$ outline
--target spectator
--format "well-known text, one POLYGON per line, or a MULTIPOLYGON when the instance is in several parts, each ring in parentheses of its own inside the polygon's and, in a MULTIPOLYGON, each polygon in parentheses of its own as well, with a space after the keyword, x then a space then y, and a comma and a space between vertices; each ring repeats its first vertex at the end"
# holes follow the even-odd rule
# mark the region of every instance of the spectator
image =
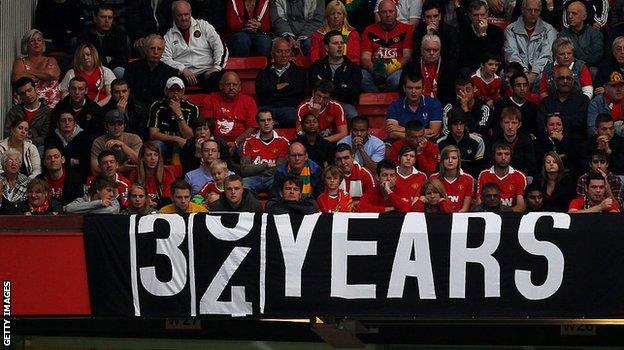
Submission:
POLYGON ((117 78, 123 77, 123 73, 129 57, 130 56, 129 39, 123 28, 114 23, 114 12, 113 8, 107 5, 100 5, 93 13, 93 24, 90 28, 85 28, 78 37, 78 44, 87 43, 91 43, 100 55, 102 59, 101 65, 113 70, 117 78))
POLYGON ((446 192, 441 182, 436 179, 428 179, 423 185, 420 191, 420 197, 417 198, 412 207, 412 211, 416 212, 437 213, 452 213, 453 211, 452 203, 448 200, 446 192))
POLYGON ((515 169, 522 171, 526 175, 535 176, 537 169, 535 157, 535 153, 532 139, 527 135, 519 131, 522 121, 522 117, 520 111, 514 107, 505 107, 501 113, 501 123, 502 133, 493 135, 491 139, 491 144, 500 143, 507 143, 512 149, 512 153, 510 165, 515 169))
POLYGON ((436 179, 440 181, 446 193, 449 207, 452 212, 465 212, 469 211, 471 205, 474 192, 474 179, 471 175, 464 172, 462 168, 462 161, 460 155, 460 149, 456 146, 450 145, 443 148, 441 154, 441 159, 439 168, 439 172, 431 175, 429 179, 436 179))
POLYGON ((324 2, 320 0, 275 0, 270 2, 271 10, 271 25, 276 36, 287 39, 293 51, 303 55, 310 54, 311 38, 315 30, 322 26, 323 22, 324 7, 324 2))
POLYGON ((13 120, 9 126, 10 128, 10 135, 6 138, 0 141, 0 155, 6 152, 10 149, 14 149, 18 151, 21 156, 20 168, 20 172, 25 175, 31 180, 41 173, 41 161, 37 147, 32 142, 28 137, 29 133, 29 123, 25 120, 13 120))
POLYGON ((339 187, 344 179, 342 171, 336 166, 332 165, 325 168, 323 174, 325 189, 322 194, 318 196, 316 200, 319 208, 319 211, 325 213, 346 212, 350 212, 354 211, 354 202, 349 194, 339 187))
POLYGON ((143 184, 138 183, 134 183, 129 190, 129 194, 128 207, 121 213, 130 215, 133 214, 144 215, 153 214, 157 212, 150 206, 149 198, 147 195, 147 191, 143 184))
POLYGON ((50 123, 51 109, 43 103, 43 101, 38 99, 34 81, 30 78, 26 77, 22 77, 14 83, 14 87, 20 97, 22 103, 18 105, 14 105, 7 113, 5 117, 5 121, 4 134, 10 134, 10 125, 14 122, 20 120, 25 120, 29 124, 30 138, 34 145, 38 147, 42 147, 45 139, 49 133, 50 123))
POLYGON ((517 20, 509 25, 505 30, 505 41, 504 46, 505 58, 507 62, 515 61, 521 63, 524 68, 528 71, 527 76, 529 81, 529 85, 532 86, 537 77, 541 74, 545 66, 552 58, 551 48, 553 43, 556 38, 557 32, 551 25, 543 21, 540 17, 542 5, 539 0, 524 0, 522 3, 522 16, 517 20))
POLYGON ((416 72, 423 77, 423 95, 445 101, 453 99, 452 83, 456 73, 456 67, 446 60, 441 54, 444 50, 441 45, 440 38, 436 35, 428 35, 423 36, 421 45, 419 45, 421 54, 417 58, 413 57, 405 66, 402 71, 401 77, 401 81, 404 82, 406 77, 416 72))
MULTIPOLYGON (((555 152, 562 159, 566 170, 567 168, 574 177, 577 171, 580 159, 578 150, 570 140, 567 134, 564 134, 563 123, 561 116, 558 114, 554 114, 546 116, 545 127, 546 133, 538 134, 537 138, 534 142, 534 146, 536 157, 536 159, 544 159, 544 156, 549 152, 555 152)), ((584 167, 586 164, 579 164, 584 167)))
POLYGON ((606 179, 607 183, 606 189, 608 197, 615 199, 620 207, 622 206, 623 195, 622 188, 622 183, 620 178, 609 170, 609 157, 604 150, 595 149, 591 154, 589 166, 590 170, 578 178, 576 188, 577 196, 587 196, 587 186, 589 173, 593 171, 601 174, 606 179))
POLYGON ((540 78, 539 88, 539 92, 542 98, 555 93, 555 73, 559 67, 567 67, 571 69, 573 73, 575 87, 580 88, 583 93, 591 99, 593 95, 593 90, 591 73, 584 61, 575 58, 575 46, 569 37, 558 37, 553 44, 553 56, 555 61, 547 64, 544 69, 540 78))
POLYGON ((509 79, 511 90, 510 96, 503 98, 495 103, 490 124, 494 133, 503 131, 500 128, 500 119, 501 111, 507 107, 516 107, 520 112, 523 120, 520 130, 523 133, 535 136, 543 132, 543 126, 538 124, 537 118, 538 110, 537 104, 527 99, 529 85, 527 76, 523 72, 519 72, 512 75, 509 79))
MULTIPOLYGON (((208 182, 213 180, 210 168, 212 162, 220 158, 219 145, 215 140, 207 139, 203 141, 201 148, 201 165, 197 168, 185 174, 185 181, 191 185, 193 195, 199 193, 203 186, 208 182)), ((230 172, 228 175, 234 174, 230 172)))
POLYGON ((467 71, 473 71, 479 68, 479 61, 483 52, 499 52, 503 46, 504 42, 503 30, 497 26, 488 24, 488 4, 479 0, 472 0, 468 6, 468 13, 469 21, 461 22, 459 28, 459 52, 461 52, 459 60, 459 67, 468 68, 467 71))
POLYGON ((606 58, 599 64, 598 69, 594 78, 594 82, 595 94, 601 94, 605 92, 604 88, 605 84, 609 81, 613 72, 617 72, 621 74, 624 70, 624 36, 619 36, 614 39, 611 46, 612 55, 606 58))
MULTIPOLYGON (((130 180, 129 180, 119 172, 119 161, 115 152, 108 150, 103 150, 98 154, 97 159, 99 170, 98 175, 103 175, 113 181, 116 186, 116 193, 115 198, 119 198, 120 205, 126 206, 128 199, 128 190, 132 183, 130 180)), ((87 192, 92 183, 94 176, 92 176, 87 179, 85 191, 87 192)))
POLYGON ((400 165, 400 151, 406 146, 410 146, 416 152, 415 167, 419 170, 428 175, 432 173, 436 170, 439 154, 439 150, 436 143, 428 140, 425 136, 425 128, 419 120, 412 120, 407 123, 405 128, 406 132, 406 138, 404 139, 395 141, 390 148, 388 152, 388 157, 395 165, 400 165))
POLYGON ((49 197, 65 206, 75 199, 84 196, 84 189, 83 182, 79 174, 74 171, 69 167, 65 165, 66 158, 63 155, 61 147, 56 145, 47 146, 44 152, 44 172, 37 177, 45 180, 49 185, 49 197))
POLYGON ((350 2, 345 5, 348 16, 350 19, 350 24, 354 26, 359 33, 363 33, 366 26, 375 22, 374 12, 376 7, 376 0, 364 0, 357 2, 350 2))
POLYGON ((512 208, 504 204, 501 198, 501 188, 497 183, 493 182, 483 184, 481 193, 479 198, 480 198, 479 204, 472 208, 471 212, 492 212, 496 213, 507 212, 511 212, 514 210, 512 208))
POLYGON ((617 128, 616 132, 620 135, 622 135, 622 127, 621 129, 624 109, 624 75, 619 72, 616 71, 612 72, 608 82, 604 87, 604 94, 597 94, 589 103, 587 114, 587 135, 590 137, 596 133, 596 118, 601 114, 609 114, 613 120, 617 123, 617 128))
POLYGON ((543 197, 543 211, 548 211, 565 212, 569 203, 575 196, 573 179, 566 175, 566 170, 562 160, 556 152, 548 152, 542 160, 540 187, 543 197))
POLYGON ((600 63, 604 50, 603 46, 604 42, 602 32, 594 26, 585 24, 587 16, 587 9, 583 2, 579 0, 569 1, 566 11, 567 28, 564 28, 559 32, 558 37, 566 37, 570 39, 574 49, 574 56, 578 59, 586 63, 590 66, 595 67, 600 63))
POLYGON ((499 70, 500 61, 497 54, 485 52, 480 59, 480 68, 475 71, 471 76, 475 89, 475 97, 486 103, 491 108, 495 105, 493 104, 501 98, 500 92, 502 88, 502 79, 495 73, 499 70))
MULTIPOLYGON (((437 140, 438 149, 443 149, 450 146, 456 147, 459 151, 462 165, 462 170, 473 176, 477 176, 481 170, 485 151, 485 144, 482 138, 477 133, 468 133, 466 126, 466 121, 467 117, 465 112, 459 108, 454 108, 449 111, 448 116, 449 134, 441 137, 437 140)), ((445 187, 448 193, 450 188, 445 187)), ((444 160, 443 156, 440 160, 444 160)))
MULTIPOLYGON (((407 0, 405 1, 401 1, 396 3, 397 11, 397 18, 399 22, 406 24, 412 27, 418 26, 420 22, 422 10, 423 5, 421 0, 407 0)), ((382 19, 378 11, 379 10, 379 6, 382 0, 378 0, 375 9, 375 22, 378 22, 382 19)))
POLYGON ((198 107, 183 98, 185 85, 179 77, 171 77, 167 81, 165 89, 165 98, 155 102, 151 105, 149 115, 149 128, 150 138, 156 141, 166 158, 169 159, 177 148, 182 147, 186 144, 187 140, 193 136, 193 132, 189 125, 193 120, 198 119, 198 107))
POLYGON ((443 47, 442 54, 442 59, 453 67, 457 67, 459 52, 458 32, 456 27, 443 21, 442 18, 444 11, 442 2, 437 0, 425 0, 422 6, 422 20, 415 27, 413 39, 413 52, 412 61, 416 62, 425 55, 421 55, 421 46, 422 40, 425 35, 436 35, 440 38, 441 46, 443 47))
POLYGON ((229 55, 227 48, 223 43, 219 35, 212 25, 208 21, 192 18, 191 6, 188 2, 182 0, 173 2, 172 9, 174 24, 172 28, 168 30, 164 38, 165 42, 165 47, 162 61, 168 65, 177 69, 187 85, 201 85, 204 90, 208 92, 218 91, 218 86, 229 55))
POLYGON ((213 118, 215 126, 214 131, 215 135, 227 141, 230 153, 233 154, 236 149, 242 145, 246 138, 252 134, 253 130, 257 126, 255 118, 257 110, 256 103, 252 97, 241 93, 241 83, 238 75, 234 72, 227 72, 223 75, 219 84, 221 92, 212 92, 200 105, 200 115, 205 118, 213 118))
POLYGON ((163 54, 165 45, 164 40, 160 35, 150 34, 145 39, 144 49, 143 47, 145 57, 136 61, 129 63, 124 73, 124 78, 127 82, 129 87, 132 91, 134 97, 147 106, 151 106, 152 103, 165 97, 164 93, 166 84, 169 78, 177 76, 178 70, 161 61, 163 54))
POLYGON ((280 197, 272 199, 267 202, 267 213, 274 214, 295 214, 306 215, 315 213, 319 211, 315 200, 311 197, 302 197, 301 193, 303 185, 300 178, 293 176, 289 176, 283 183, 280 197))
POLYGON ((612 117, 608 114, 600 114, 596 117, 595 126, 595 130, 596 134, 591 136, 587 141, 585 147, 582 148, 586 153, 585 159, 589 160, 592 151, 598 149, 603 150, 609 157, 611 165, 612 163, 611 170, 616 174, 624 174, 624 139, 619 135, 615 135, 615 125, 612 117))
POLYGON ((67 160, 67 168, 80 175, 83 182, 85 182, 90 171, 90 159, 91 141, 79 125, 76 124, 74 117, 71 112, 63 112, 57 120, 57 126, 53 133, 49 134, 45 142, 45 147, 56 146, 63 150, 63 153, 67 160))
MULTIPOLYGON (((342 34, 340 31, 333 30, 326 33, 323 39, 324 49, 327 54, 313 63, 309 70, 310 86, 316 86, 318 82, 323 80, 332 82, 334 87, 332 95, 341 105, 347 118, 350 119, 357 116, 358 112, 354 106, 358 101, 361 85, 362 75, 361 70, 358 65, 345 56, 345 47, 342 34)), ((339 1, 333 0, 333 2, 342 4, 339 1)), ((357 53, 359 63, 359 49, 357 53)))
POLYGON ((34 27, 46 34, 44 39, 47 43, 47 49, 50 51, 58 51, 71 52, 75 46, 77 36, 81 26, 80 19, 81 13, 80 0, 67 0, 63 1, 53 0, 39 0, 37 4, 34 17, 34 27))
POLYGON ((27 199, 17 204, 17 214, 30 215, 57 215, 63 212, 62 205, 50 197, 49 188, 47 181, 43 179, 37 178, 32 180, 28 183, 27 190, 27 199))
POLYGON ((229 46, 233 57, 260 56, 270 56, 271 43, 270 32, 270 21, 269 0, 254 0, 250 1, 238 0, 233 1, 228 1, 226 11, 227 31, 230 36, 229 46))
MULTIPOLYGON (((478 179, 477 194, 477 205, 481 204, 484 198, 481 194, 485 184, 492 182, 499 186, 497 193, 501 196, 497 199, 502 202, 502 204, 510 207, 515 212, 523 212, 525 208, 525 204, 523 196, 527 183, 526 175, 510 166, 513 151, 510 145, 503 143, 497 143, 492 146, 494 165, 489 169, 483 170, 479 175, 478 179)), ((487 207, 494 203, 486 203, 487 207)))
POLYGON ((94 178, 89 189, 88 194, 81 198, 76 199, 64 207, 64 211, 69 214, 84 214, 88 213, 95 214, 118 214, 120 211, 120 205, 117 199, 116 186, 115 181, 103 174, 94 178))
POLYGON ((138 157, 140 160, 136 170, 131 172, 129 177, 132 183, 140 183, 144 185, 147 191, 151 207, 158 209, 169 203, 171 195, 170 189, 175 180, 175 177, 169 168, 165 168, 163 164, 163 159, 161 150, 155 142, 151 141, 146 141, 140 149, 138 157))
MULTIPOLYGON (((141 51, 145 49, 147 45, 147 37, 153 33, 161 33, 165 31, 162 27, 165 23, 160 23, 157 18, 156 12, 153 4, 151 0, 125 0, 125 24, 132 46, 135 51, 141 51)), ((169 21, 165 25, 169 25, 169 21)))
POLYGON ((539 212, 544 211, 544 198, 542 190, 537 183, 529 184, 525 190, 524 196, 526 200, 526 204, 525 213, 534 212, 539 212))
POLYGON ((394 191, 400 196, 408 199, 412 203, 419 198, 420 191, 427 178, 426 174, 416 169, 414 166, 416 158, 416 153, 415 149, 408 145, 406 145, 401 148, 399 155, 399 164, 397 167, 397 177, 394 191))
POLYGON ((256 78, 255 89, 257 94, 260 107, 270 109, 281 127, 294 127, 297 116, 296 106, 304 98, 304 94, 306 74, 305 70, 290 61, 292 52, 289 41, 283 38, 276 38, 273 42, 271 51, 272 63, 266 68, 259 72, 256 78))
POLYGON ((308 113, 301 118, 302 122, 301 126, 303 135, 302 133, 293 141, 301 143, 305 147, 308 152, 310 159, 320 166, 325 167, 329 164, 333 164, 333 156, 335 149, 335 145, 331 142, 328 141, 319 134, 318 129, 318 125, 319 125, 317 117, 312 113, 308 113))
MULTIPOLYGON (((204 0, 187 0, 193 10, 193 18, 204 20, 212 25, 217 33, 225 33, 226 29, 226 16, 227 0, 212 0, 208 1, 204 0)), ((165 23, 169 26, 174 21, 172 7, 177 0, 161 0, 159 5, 157 5, 157 15, 159 19, 159 23, 165 23)), ((165 33, 168 28, 164 28, 165 33)))
POLYGON ((620 212, 620 206, 616 200, 608 194, 609 192, 607 182, 601 173, 593 171, 587 175, 586 193, 585 194, 574 199, 569 203, 569 213, 601 213, 620 212))
POLYGON ((400 85, 401 69, 410 59, 412 54, 412 44, 413 30, 411 26, 397 21, 397 9, 395 3, 391 0, 383 0, 378 4, 379 14, 381 21, 367 26, 362 36, 361 53, 361 65, 363 69, 362 89, 366 92, 379 92, 381 87, 384 91, 396 91, 400 85))
POLYGON ((324 137, 327 141, 335 143, 345 137, 348 133, 344 111, 339 103, 331 99, 331 95, 333 92, 333 85, 330 81, 319 80, 315 86, 310 100, 302 102, 299 106, 297 112, 298 119, 296 120, 297 132, 301 131, 301 118, 308 113, 314 114, 317 118, 319 125, 319 134, 324 137))
POLYGON ((210 205, 210 211, 233 212, 263 212, 262 207, 258 201, 248 190, 243 187, 243 181, 241 177, 237 175, 230 175, 224 179, 224 185, 225 191, 222 197, 210 205))
POLYGON ((100 106, 87 96, 87 81, 81 76, 73 77, 69 82, 69 95, 64 98, 56 105, 52 112, 51 117, 52 121, 58 123, 60 117, 62 113, 68 112, 72 114, 74 121, 85 133, 85 134, 91 141, 104 133, 103 121, 103 117, 100 106))
POLYGON ((119 111, 122 115, 125 126, 125 131, 137 135, 142 139, 147 140, 149 135, 147 126, 148 122, 148 110, 145 105, 136 99, 127 82, 122 78, 117 78, 111 84, 112 98, 103 108, 104 115, 110 111, 115 110, 119 111))
POLYGON ((172 203, 160 208, 159 213, 168 214, 172 214, 176 213, 180 214, 187 213, 200 213, 209 211, 204 206, 193 202, 191 192, 191 185, 182 180, 178 180, 171 184, 170 190, 172 203))
POLYGON ((368 170, 355 161, 354 151, 348 144, 340 144, 336 147, 335 154, 335 164, 342 173, 339 187, 352 198, 356 201, 360 199, 364 194, 370 191, 374 191, 376 186, 373 176, 368 170))
POLYGON ((105 115, 105 126, 108 132, 106 135, 101 136, 94 140, 91 149, 91 171, 94 175, 99 173, 98 156, 103 150, 108 150, 114 152, 118 161, 120 164, 118 172, 127 175, 131 170, 135 168, 138 163, 138 153, 143 143, 140 137, 136 134, 124 132, 125 126, 124 117, 120 111, 116 109, 112 109, 105 115))
MULTIPOLYGON (((520 63, 516 62, 509 62, 505 64, 504 69, 503 92, 503 96, 507 97, 511 97, 513 94, 512 86, 510 82, 511 77, 515 75, 522 74, 526 77, 524 69, 520 63)), ((536 104, 540 104, 541 97, 538 92, 532 92, 529 87, 528 82, 528 76, 527 78, 527 85, 525 89, 524 98, 536 104)))
POLYGON ((185 174, 199 167, 202 159, 202 145, 205 140, 213 140, 217 142, 218 146, 219 158, 230 164, 229 150, 226 142, 222 139, 214 135, 208 125, 211 120, 207 119, 199 118, 191 121, 190 126, 193 130, 193 137, 187 140, 186 144, 182 148, 180 152, 180 158, 183 173, 185 174))
POLYGON ((443 111, 445 121, 443 130, 443 134, 448 135, 449 131, 448 127, 450 122, 448 119, 450 111, 454 109, 461 109, 464 113, 467 131, 482 138, 488 138, 490 133, 489 128, 492 123, 491 118, 492 111, 490 107, 481 100, 475 98, 475 82, 469 77, 458 77, 454 82, 456 97, 452 102, 446 104, 443 111))
POLYGON ((198 195, 202 197, 204 205, 208 207, 213 203, 219 199, 224 192, 225 188, 224 185, 224 181, 227 176, 233 174, 228 169, 227 163, 220 159, 216 159, 210 163, 210 173, 212 176, 212 180, 206 183, 199 192, 198 195))
POLYGON ((93 45, 87 42, 79 45, 75 52, 71 69, 66 74, 61 82, 59 87, 64 97, 71 93, 71 88, 70 83, 74 77, 79 77, 83 78, 86 84, 85 91, 87 97, 95 102, 100 106, 107 104, 111 97, 110 84, 115 78, 114 73, 108 68, 102 65, 99 53, 93 45))
MULTIPOLYGON (((610 4, 608 1, 598 0, 588 0, 586 3, 588 12, 583 20, 585 24, 599 30, 606 25, 609 12, 610 4)), ((562 18, 563 18, 563 27, 566 28, 570 27, 574 24, 570 20, 570 6, 574 4, 578 0, 563 0, 563 6, 564 10, 562 18)), ((574 11, 574 6, 572 11, 574 11)))
POLYGON ((331 32, 337 32, 342 37, 344 37, 344 41, 341 46, 340 57, 342 60, 344 54, 348 58, 347 60, 357 65, 360 63, 360 38, 359 34, 354 28, 349 25, 345 6, 340 0, 330 0, 326 5, 323 23, 321 27, 312 34, 311 39, 310 60, 313 62, 323 59, 327 56, 330 45, 324 37, 331 32))
POLYGON ((20 151, 15 149, 9 149, 2 153, 2 171, 0 174, 0 182, 2 182, 3 196, 2 204, 3 212, 14 213, 17 209, 17 204, 27 198, 27 186, 31 179, 27 176, 21 173, 20 170, 22 163, 22 155, 20 151))
POLYGON ((575 142, 581 142, 586 139, 586 118, 589 100, 587 96, 574 88, 573 77, 572 71, 567 67, 560 67, 555 74, 556 79, 555 83, 556 93, 548 96, 541 101, 538 113, 538 125, 543 125, 546 115, 558 113, 562 116, 564 128, 564 132, 575 142))
POLYGON ((385 158, 385 143, 377 137, 369 134, 369 121, 367 117, 361 116, 357 116, 350 120, 350 135, 347 136, 338 141, 338 145, 343 144, 349 145, 355 152, 356 161, 370 171, 374 171, 378 162, 385 158))
POLYGON ((298 176, 303 183, 302 192, 303 197, 311 196, 314 198, 323 192, 322 168, 313 161, 308 158, 308 154, 304 145, 298 142, 293 142, 289 147, 288 162, 279 165, 276 170, 270 195, 269 198, 278 198, 281 194, 283 182, 290 176, 298 176))
POLYGON ((379 186, 377 190, 366 192, 360 200, 357 207, 357 212, 377 212, 382 213, 390 211, 407 212, 411 209, 411 202, 408 198, 404 198, 398 195, 394 191, 397 178, 397 171, 394 165, 388 160, 382 160, 377 164, 376 175, 379 186))
POLYGON ((442 111, 440 102, 436 99, 423 95, 423 79, 419 72, 413 72, 407 75, 402 86, 406 96, 398 100, 392 102, 388 108, 386 119, 387 132, 390 139, 401 139, 406 137, 406 123, 412 120, 419 120, 423 125, 425 129, 425 137, 430 138, 436 138, 442 129, 442 111))
MULTIPOLYGON (((60 76, 60 68, 55 58, 45 56, 46 46, 42 32, 36 29, 32 29, 25 34, 21 41, 21 52, 24 56, 15 60, 12 67, 11 77, 13 82, 16 83, 22 78, 28 78, 32 80, 35 91, 36 100, 42 100, 49 108, 53 108, 61 100, 62 96, 58 86, 58 80, 60 76)), ((14 97, 14 103, 24 103, 24 97, 18 93, 14 97)), ((16 85, 16 90, 23 85, 16 85)), ((40 1, 41 4, 46 1, 40 1)))
POLYGON ((243 144, 240 163, 244 186, 255 194, 263 192, 269 192, 271 189, 275 172, 277 166, 287 161, 289 143, 287 139, 280 137, 274 129, 274 122, 272 114, 269 110, 260 110, 256 115, 256 122, 259 127, 259 131, 245 140, 243 144))

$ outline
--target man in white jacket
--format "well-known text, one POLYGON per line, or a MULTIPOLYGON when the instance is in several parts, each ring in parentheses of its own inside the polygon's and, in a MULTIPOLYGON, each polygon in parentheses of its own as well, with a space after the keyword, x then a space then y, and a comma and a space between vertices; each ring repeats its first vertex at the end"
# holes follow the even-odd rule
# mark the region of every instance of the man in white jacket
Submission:
POLYGON ((218 91, 223 69, 227 63, 228 51, 221 38, 212 25, 206 21, 192 18, 191 5, 186 1, 180 0, 172 3, 172 12, 174 20, 174 24, 164 36, 165 44, 164 52, 161 61, 172 67, 178 69, 187 86, 200 84, 207 92, 218 91))

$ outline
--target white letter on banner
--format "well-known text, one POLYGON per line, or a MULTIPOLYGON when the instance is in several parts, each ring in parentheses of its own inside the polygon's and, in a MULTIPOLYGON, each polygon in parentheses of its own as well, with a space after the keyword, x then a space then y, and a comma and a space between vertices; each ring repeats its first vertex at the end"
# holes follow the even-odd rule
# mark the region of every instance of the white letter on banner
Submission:
POLYGON ((309 246, 313 230, 321 214, 315 214, 304 216, 295 239, 289 215, 275 215, 274 219, 283 254, 285 269, 285 296, 290 297, 301 297, 301 272, 309 246))
POLYGON ((347 264, 348 256, 354 256, 377 255, 377 242, 371 241, 348 241, 348 227, 349 219, 378 219, 379 213, 337 213, 333 215, 332 246, 331 287, 331 297, 336 297, 350 299, 374 299, 376 296, 376 284, 363 284, 351 285, 347 284, 347 264))
MULTIPOLYGON (((242 316, 252 314, 252 303, 246 301, 245 296, 245 286, 231 286, 231 301, 218 301, 230 280, 248 254, 252 249, 248 247, 235 247, 226 259, 204 293, 200 301, 200 314, 228 314, 234 316, 242 316)), ((253 227, 255 213, 238 213, 238 222, 234 228, 224 227, 221 221, 221 216, 205 215, 205 222, 206 226, 212 235, 216 238, 223 241, 236 241, 242 239, 250 232, 253 227)))
POLYGON ((548 268, 545 282, 540 286, 534 285, 531 281, 531 271, 521 270, 516 270, 515 275, 515 284, 520 293, 529 300, 538 300, 545 299, 553 295, 560 287, 563 281, 563 277, 565 262, 564 256, 560 249, 553 243, 544 241, 538 241, 535 237, 535 228, 538 220, 542 217, 547 216, 552 217, 553 221, 553 227, 560 229, 569 229, 571 220, 570 215, 563 213, 530 213, 522 217, 518 233, 518 239, 521 246, 530 254, 540 256, 544 256, 547 260, 547 264, 548 268))
POLYGON ((498 247, 500 241, 502 221, 500 217, 493 213, 482 212, 484 213, 457 213, 452 215, 450 258, 449 291, 449 298, 465 298, 466 274, 466 262, 482 264, 484 271, 485 297, 500 297, 500 266, 497 261, 492 255, 498 247), (472 248, 467 248, 468 223, 471 218, 476 218, 481 219, 485 222, 484 237, 484 242, 480 247, 472 248))
POLYGON ((164 282, 157 279, 155 266, 144 267, 140 268, 140 276, 142 284, 147 291, 152 294, 158 296, 172 296, 177 294, 183 289, 186 284, 187 276, 187 261, 182 251, 178 249, 186 235, 186 225, 184 219, 180 216, 176 214, 161 214, 157 215, 142 216, 139 220, 138 227, 138 234, 150 234, 154 235, 154 224, 157 219, 168 221, 169 227, 169 236, 164 239, 156 238, 156 253, 167 256, 171 264, 172 276, 170 281, 164 282))
POLYGON ((393 264, 389 285, 387 298, 403 298, 405 282, 407 276, 416 277, 418 281, 419 295, 421 299, 436 299, 435 289, 429 245, 427 227, 424 213, 407 213, 405 217, 398 242, 393 264), (412 248, 414 252, 415 260, 410 260, 412 248))

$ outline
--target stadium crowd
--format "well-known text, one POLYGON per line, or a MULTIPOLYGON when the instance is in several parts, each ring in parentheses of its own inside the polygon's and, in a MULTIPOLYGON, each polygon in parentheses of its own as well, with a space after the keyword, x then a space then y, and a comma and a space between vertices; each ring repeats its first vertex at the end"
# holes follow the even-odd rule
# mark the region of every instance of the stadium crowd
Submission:
POLYGON ((0 141, 0 188, 2 192, 0 214, 171 213, 222 211, 283 213, 346 212, 430 212, 505 211, 619 212, 624 200, 621 177, 624 173, 624 2, 620 0, 329 0, 128 0, 124 1, 38 0, 33 27, 21 40, 22 56, 14 61, 12 72, 14 104, 5 117, 5 138, 0 141), (261 57, 269 63, 255 75, 255 88, 245 87, 237 69, 228 69, 228 61, 238 57, 261 57), (367 93, 393 97, 379 116, 364 112, 359 99, 367 93))

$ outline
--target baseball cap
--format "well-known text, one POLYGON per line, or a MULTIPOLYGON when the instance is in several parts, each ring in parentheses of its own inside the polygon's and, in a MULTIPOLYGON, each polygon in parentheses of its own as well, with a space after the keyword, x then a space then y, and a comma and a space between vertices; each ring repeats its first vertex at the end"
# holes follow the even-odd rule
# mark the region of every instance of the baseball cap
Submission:
POLYGON ((108 111, 105 116, 105 122, 108 123, 113 123, 118 121, 125 122, 124 117, 122 113, 118 110, 117 109, 113 109, 109 111, 108 111))
POLYGON ((166 82, 166 89, 169 89, 175 85, 177 85, 182 89, 186 88, 182 80, 178 77, 170 77, 166 82))
POLYGON ((621 72, 617 71, 614 71, 610 74, 608 84, 614 86, 612 85, 624 84, 624 76, 621 72))

